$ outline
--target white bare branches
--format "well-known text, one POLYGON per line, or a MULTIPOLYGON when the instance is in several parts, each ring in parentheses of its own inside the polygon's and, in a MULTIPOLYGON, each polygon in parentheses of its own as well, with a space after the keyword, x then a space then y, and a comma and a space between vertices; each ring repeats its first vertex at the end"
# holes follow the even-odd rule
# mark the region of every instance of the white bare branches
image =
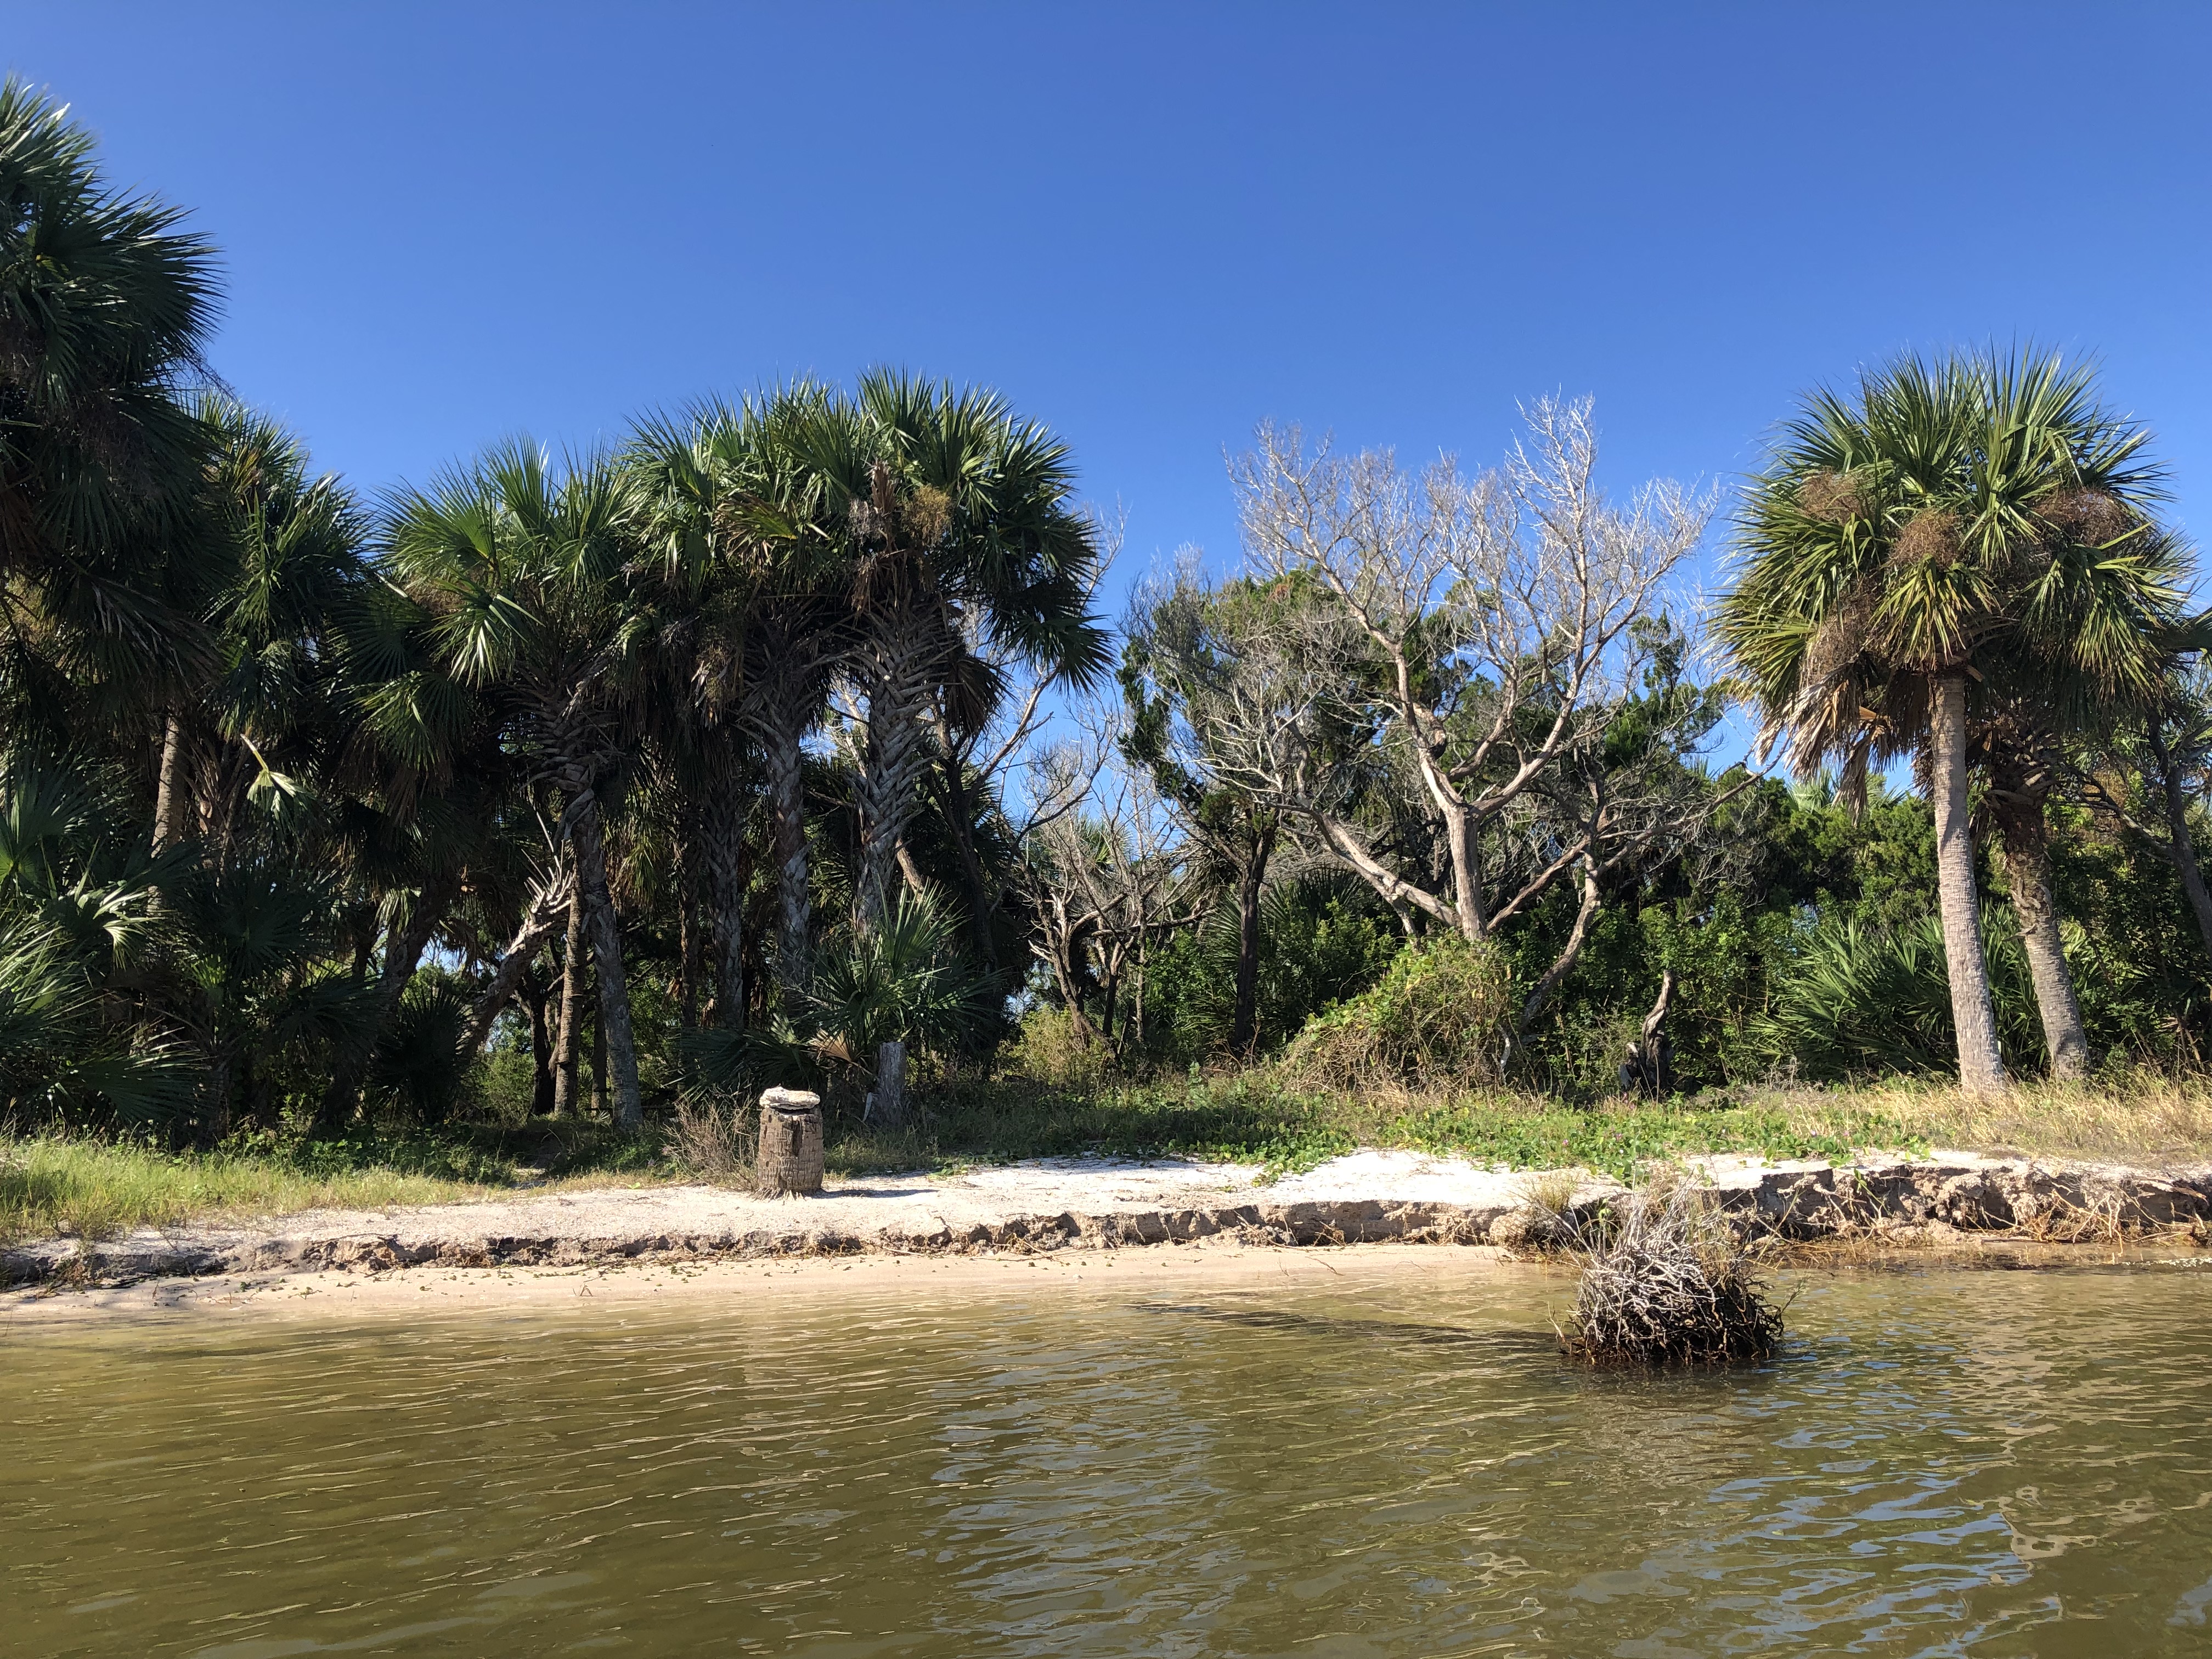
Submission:
MULTIPOLYGON (((1310 453, 1297 429, 1262 426, 1254 450, 1231 464, 1248 560, 1265 577, 1330 595, 1348 635, 1331 639, 1326 626, 1285 629, 1267 648, 1294 655, 1304 698, 1273 696, 1278 720, 1246 727, 1249 784, 1304 820, 1336 855, 1396 906, 1414 905, 1480 939, 1491 925, 1478 839, 1591 736, 1634 684, 1648 658, 1635 626, 1662 611, 1667 582, 1701 541, 1715 502, 1669 483, 1650 483, 1623 504, 1610 503, 1595 483, 1597 444, 1589 402, 1544 399, 1523 410, 1528 432, 1498 469, 1468 479, 1449 455, 1410 473, 1386 450, 1341 457, 1323 442, 1310 453), (1376 757, 1342 740, 1364 726, 1376 745, 1409 760, 1449 848, 1453 891, 1431 891, 1391 868, 1336 805, 1346 766, 1373 766, 1376 757)), ((1550 864, 1544 885, 1579 861, 1573 856, 1550 864)))

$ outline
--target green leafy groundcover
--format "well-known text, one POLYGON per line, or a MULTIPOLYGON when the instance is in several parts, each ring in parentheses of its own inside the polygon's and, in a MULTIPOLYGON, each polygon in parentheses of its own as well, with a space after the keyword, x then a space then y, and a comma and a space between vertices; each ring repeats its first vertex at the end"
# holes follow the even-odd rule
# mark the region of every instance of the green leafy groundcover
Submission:
POLYGON ((1526 1169, 1583 1167, 1629 1181, 1640 1164, 1704 1153, 1741 1152, 1776 1158, 1842 1159, 1870 1145, 1922 1153, 1925 1145, 1902 1124, 1868 1119, 1855 1123, 1850 1132, 1794 1124, 1780 1111, 1743 1106, 1693 1108, 1664 1103, 1603 1113, 1512 1105, 1473 1105, 1432 1109, 1409 1118, 1403 1126, 1405 1143, 1427 1151, 1526 1169))
POLYGON ((1630 1180, 1639 1164, 1701 1153, 1740 1152, 1773 1158, 1839 1158, 1869 1146, 1919 1152, 1923 1142, 1905 1122, 1862 1110, 1822 1118, 1729 1101, 1648 1103, 1587 1110, 1501 1095, 1389 1107, 1347 1093, 1305 1091, 1248 1077, 1082 1090, 1054 1088, 1019 1081, 966 1085, 936 1102, 925 1141, 843 1137, 831 1149, 831 1164, 848 1171, 935 1163, 1078 1156, 1169 1156, 1260 1164, 1281 1173, 1297 1172, 1364 1146, 1401 1147, 1522 1169, 1583 1167, 1630 1180))

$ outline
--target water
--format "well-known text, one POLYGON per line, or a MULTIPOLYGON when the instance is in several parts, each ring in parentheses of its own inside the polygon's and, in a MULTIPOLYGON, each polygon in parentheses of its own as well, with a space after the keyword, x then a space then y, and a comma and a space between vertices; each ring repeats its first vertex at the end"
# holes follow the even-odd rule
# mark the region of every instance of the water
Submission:
POLYGON ((269 1658, 297 1654, 1620 1656, 1798 1654, 2123 1656, 2212 1653, 2212 1280, 2189 1271, 1869 1274, 1802 1282, 1784 1357, 1754 1373, 1636 1378, 1574 1370, 1555 1358, 1547 1322, 1560 1280, 1364 1267, 1350 1251, 1328 1286, 1066 1285, 893 1288, 647 1308, 313 1324, 255 1320, 13 1332, 0 1377, 0 1653, 269 1658))

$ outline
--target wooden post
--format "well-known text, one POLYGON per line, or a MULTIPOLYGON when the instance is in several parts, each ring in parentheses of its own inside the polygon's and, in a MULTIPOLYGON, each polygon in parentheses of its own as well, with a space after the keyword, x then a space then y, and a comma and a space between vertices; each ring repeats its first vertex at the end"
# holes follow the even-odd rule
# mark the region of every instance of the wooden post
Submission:
POLYGON ((870 1097, 869 1120, 873 1127, 895 1132, 905 1127, 907 1107, 904 1072, 905 1051, 902 1042, 889 1042, 879 1046, 875 1089, 870 1097))
POLYGON ((812 1092, 770 1088, 761 1096, 759 1135, 757 1162, 757 1188, 762 1196, 817 1194, 823 1188, 824 1169, 823 1126, 819 1097, 812 1092))

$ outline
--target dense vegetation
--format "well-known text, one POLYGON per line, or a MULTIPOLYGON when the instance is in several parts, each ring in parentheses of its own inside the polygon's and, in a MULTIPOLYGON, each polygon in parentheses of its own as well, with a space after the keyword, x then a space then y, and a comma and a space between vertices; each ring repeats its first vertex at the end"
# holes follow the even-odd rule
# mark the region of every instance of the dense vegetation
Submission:
MULTIPOLYGON (((453 1180, 511 1165, 532 1119, 633 1132, 678 1108, 726 1111, 765 1080, 817 1083, 854 1136, 903 1047, 944 1141, 1012 1152, 1164 1143, 1296 1159, 1352 1133, 1316 1098, 1401 1089, 1401 1139, 1620 1161, 1593 1102, 1957 1067, 1975 1088, 2117 1064, 2193 1073, 2205 1042, 2212 911, 2197 866, 2212 743, 2185 549, 2164 526, 2142 430, 2104 410, 2087 375, 2035 355, 1907 362, 1807 403, 1736 507, 1717 678, 1675 582, 1720 506, 1666 484, 1604 496, 1588 405, 1542 402, 1504 466, 1469 477, 1447 459, 1417 472, 1268 427, 1233 468, 1244 560, 1224 578, 1190 558, 1141 586, 1117 634, 1095 606, 1114 527, 1079 506, 1067 447, 991 392, 873 371, 849 388, 803 382, 644 421, 617 450, 558 459, 511 443, 371 500, 222 386, 204 356, 219 290, 214 254, 169 207, 112 191, 64 112, 14 82, 0 95, 0 1110, 18 1128, 100 1129, 177 1154, 264 1145, 327 1184, 378 1135, 453 1180), (1732 702, 1754 710, 1801 781, 1709 764, 1732 702), (1074 1092, 1000 1111, 1006 1075, 1074 1092)), ((1650 1127, 1641 1108, 1608 1118, 1639 1148, 1705 1145, 1707 1131, 1650 1127)), ((1829 1131, 1743 1120, 1743 1134, 1815 1146, 1829 1131)))

